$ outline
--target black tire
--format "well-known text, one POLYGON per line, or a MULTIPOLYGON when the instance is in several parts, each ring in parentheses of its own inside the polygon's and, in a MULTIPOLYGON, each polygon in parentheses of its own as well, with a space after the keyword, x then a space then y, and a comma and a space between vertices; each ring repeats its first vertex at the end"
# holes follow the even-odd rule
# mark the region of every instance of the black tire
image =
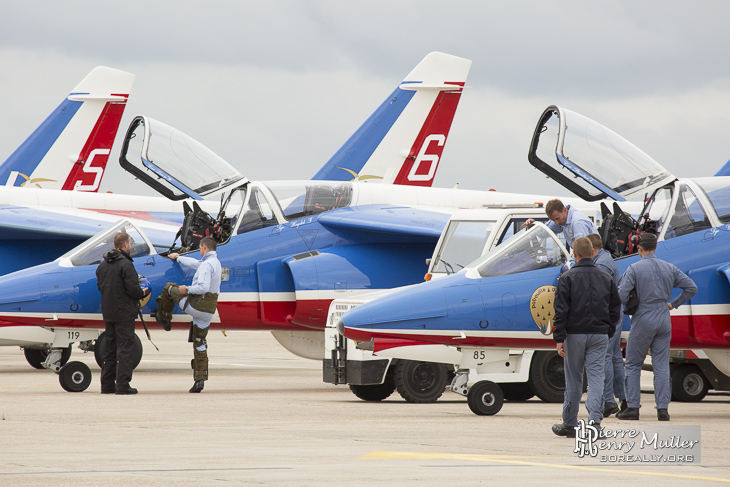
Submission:
POLYGON ((390 381, 386 380, 383 384, 367 385, 360 385, 350 384, 349 386, 354 395, 365 401, 374 402, 381 401, 387 398, 395 391, 396 387, 392 380, 390 381))
POLYGON ((499 412, 503 406, 504 400, 503 392, 499 385, 489 381, 480 381, 470 388, 467 396, 467 400, 469 407, 474 414, 481 415, 493 415, 499 412))
POLYGON ((526 401, 535 396, 528 383, 502 383, 499 384, 503 394, 504 399, 511 401, 526 401))
POLYGON ((564 399, 565 383, 563 358, 559 356, 556 351, 535 351, 531 362, 529 380, 530 387, 534 394, 542 400, 549 403, 562 403, 564 399))
POLYGON ((87 389, 91 383, 92 378, 90 368, 82 362, 74 361, 65 365, 59 372, 59 382, 63 389, 69 392, 81 392, 87 389))
POLYGON ((132 365, 135 370, 140 363, 143 355, 143 346, 141 340, 135 332, 134 337, 134 345, 132 365))
POLYGON ((411 403, 433 403, 442 395, 446 388, 448 373, 445 365, 437 363, 413 361, 407 360, 399 360, 395 366, 395 372, 394 376, 396 388, 403 399, 411 403))
POLYGON ((102 331, 97 338, 94 343, 94 347, 93 351, 95 360, 100 369, 103 369, 103 359, 106 346, 106 332, 102 331))
MULTIPOLYGON (((94 345, 94 357, 99 368, 103 369, 103 361, 106 345, 106 333, 104 330, 98 337, 94 345)), ((143 353, 143 347, 139 337, 135 332, 134 336, 133 363, 133 370, 140 364, 143 353)))
POLYGON ((675 368, 671 373, 672 389, 672 400, 683 402, 699 402, 705 397, 708 391, 709 387, 707 379, 698 367, 692 364, 684 364, 675 368))
MULTIPOLYGON (((42 365, 48 356, 49 350, 45 349, 38 349, 24 348, 24 354, 27 361, 34 369, 43 369, 42 365)), ((62 352, 61 361, 61 366, 65 366, 71 356, 72 350, 72 346, 70 345, 62 352)))

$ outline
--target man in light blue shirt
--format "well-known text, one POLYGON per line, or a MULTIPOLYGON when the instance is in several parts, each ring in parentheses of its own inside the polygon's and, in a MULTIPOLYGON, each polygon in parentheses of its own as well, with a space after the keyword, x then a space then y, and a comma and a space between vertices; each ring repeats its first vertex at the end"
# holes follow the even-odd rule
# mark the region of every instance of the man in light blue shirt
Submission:
MULTIPOLYGON (((572 205, 564 206, 561 200, 557 199, 553 199, 548 201, 545 207, 545 212, 550 220, 545 225, 556 234, 563 233, 565 237, 568 247, 572 248, 574 241, 579 238, 588 236, 593 233, 598 234, 598 231, 594 223, 585 215, 571 206, 572 205)), ((534 223, 534 219, 528 219, 523 225, 528 227, 534 223)))
POLYGON ((189 392, 198 393, 204 389, 204 381, 208 379, 207 335, 210 323, 214 314, 218 296, 220 292, 222 268, 216 253, 217 243, 212 237, 204 237, 200 242, 201 259, 199 260, 174 253, 167 255, 171 259, 176 260, 182 265, 196 271, 191 286, 182 285, 178 287, 180 295, 185 297, 180 300, 178 304, 182 310, 193 318, 193 325, 192 330, 194 353, 193 366, 195 383, 189 392))
POLYGON ((555 234, 563 233, 569 246, 572 247, 574 241, 579 238, 593 233, 598 234, 598 231, 594 223, 585 215, 579 211, 571 207, 571 205, 566 206, 558 199, 552 199, 546 205, 545 210, 546 214, 550 220, 547 225, 555 234))

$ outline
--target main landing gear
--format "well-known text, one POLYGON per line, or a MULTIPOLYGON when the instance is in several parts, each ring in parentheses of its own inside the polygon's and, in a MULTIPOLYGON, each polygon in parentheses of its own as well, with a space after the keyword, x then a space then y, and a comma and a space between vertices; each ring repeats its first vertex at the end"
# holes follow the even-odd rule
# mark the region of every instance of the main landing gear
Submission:
MULTIPOLYGON (((99 334, 94 345, 93 350, 96 363, 101 368, 103 368, 103 359, 106 349, 106 332, 104 331, 99 334)), ((143 351, 143 347, 139 337, 135 332, 134 337, 134 345, 132 365, 133 369, 137 367, 141 361, 143 351)))

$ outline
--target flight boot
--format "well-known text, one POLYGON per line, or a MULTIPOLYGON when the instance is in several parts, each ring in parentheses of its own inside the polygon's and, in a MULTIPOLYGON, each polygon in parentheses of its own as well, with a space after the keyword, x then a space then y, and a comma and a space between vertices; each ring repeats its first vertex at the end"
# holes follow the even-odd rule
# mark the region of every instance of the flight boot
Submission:
POLYGON ((204 380, 196 380, 194 383, 193 387, 188 391, 191 393, 199 393, 203 390, 204 386, 204 380))
POLYGON ((575 426, 568 426, 563 423, 553 424, 552 429, 553 433, 558 436, 563 436, 571 438, 575 438, 576 434, 575 426))
POLYGON ((614 402, 607 402, 604 406, 603 417, 606 418, 620 411, 619 406, 614 402))
POLYGON ((639 420, 639 408, 635 408, 627 407, 624 411, 620 411, 620 412, 616 414, 616 418, 622 420, 639 420))
POLYGON ((138 389, 134 388, 127 386, 128 387, 117 388, 115 394, 118 395, 133 395, 138 393, 138 389))

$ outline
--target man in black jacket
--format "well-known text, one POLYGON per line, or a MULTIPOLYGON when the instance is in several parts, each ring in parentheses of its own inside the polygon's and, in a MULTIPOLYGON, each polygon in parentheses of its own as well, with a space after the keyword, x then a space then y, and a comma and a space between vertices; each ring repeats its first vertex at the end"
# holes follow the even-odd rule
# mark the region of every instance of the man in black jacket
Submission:
POLYGON ((105 253, 96 271, 98 288, 102 296, 102 312, 105 323, 106 337, 106 346, 101 377, 101 394, 115 393, 119 395, 137 394, 138 390, 129 386, 132 376, 132 357, 134 346, 134 324, 139 308, 139 300, 150 293, 149 288, 141 289, 139 282, 139 278, 129 254, 131 247, 131 239, 128 234, 120 232, 114 236, 114 249, 105 253))
POLYGON ((604 362, 609 337, 613 336, 621 305, 617 288, 612 276, 595 266, 592 260, 593 246, 588 238, 582 237, 575 240, 573 247, 576 264, 559 278, 555 297, 554 336, 559 354, 563 357, 566 385, 562 415, 563 423, 553 425, 552 430, 556 435, 574 437, 576 433, 577 419, 582 394, 583 372, 585 366, 588 383, 588 394, 586 402, 589 418, 600 431, 600 424, 603 417, 602 399, 604 376, 604 362))

